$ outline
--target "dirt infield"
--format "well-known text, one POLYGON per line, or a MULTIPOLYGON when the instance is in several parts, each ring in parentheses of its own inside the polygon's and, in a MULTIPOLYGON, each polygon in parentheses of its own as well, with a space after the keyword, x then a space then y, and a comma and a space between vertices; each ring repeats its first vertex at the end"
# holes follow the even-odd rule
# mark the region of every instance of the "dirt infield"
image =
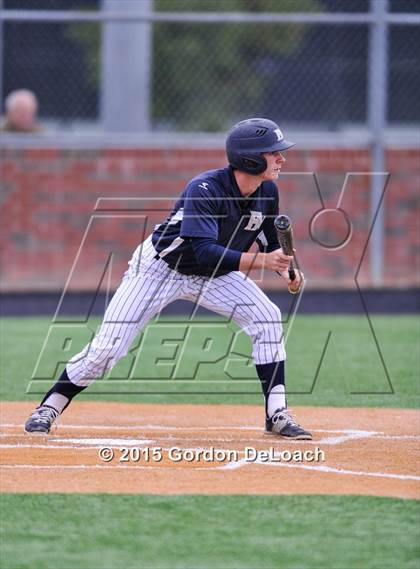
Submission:
POLYGON ((31 436, 23 434, 22 425, 33 403, 2 402, 1 407, 1 488, 3 492, 84 492, 174 494, 350 494, 376 495, 420 499, 420 478, 418 470, 419 444, 419 414, 416 410, 392 409, 307 407, 294 409, 297 419, 314 434, 314 441, 290 441, 264 436, 262 428, 262 408, 257 406, 153 405, 77 402, 64 415, 57 430, 50 436, 31 436), (107 463, 98 456, 101 447, 112 448, 114 459, 107 463))

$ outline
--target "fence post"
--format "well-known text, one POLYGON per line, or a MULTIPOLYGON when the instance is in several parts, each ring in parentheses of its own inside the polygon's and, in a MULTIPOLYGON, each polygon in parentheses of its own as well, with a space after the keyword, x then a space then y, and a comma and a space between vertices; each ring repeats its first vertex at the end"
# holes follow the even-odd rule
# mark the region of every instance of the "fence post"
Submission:
MULTIPOLYGON (((104 130, 114 132, 144 132, 150 130, 150 84, 152 25, 149 21, 138 21, 128 22, 115 21, 103 23, 101 55, 101 113, 104 130)), ((139 2, 134 2, 130 0, 102 0, 102 10, 110 12, 114 11, 138 12, 140 8, 146 15, 151 13, 153 6, 153 0, 143 0, 139 2)))
MULTIPOLYGON (((368 94, 368 123, 372 137, 371 142, 371 161, 373 174, 371 178, 370 208, 371 222, 379 205, 384 187, 384 175, 379 174, 385 172, 384 130, 387 122, 387 91, 388 69, 388 24, 385 19, 388 8, 388 0, 370 0, 370 7, 374 20, 369 29, 368 94)), ((384 203, 381 204, 370 239, 370 275, 374 286, 380 286, 383 281, 384 237, 384 203)))

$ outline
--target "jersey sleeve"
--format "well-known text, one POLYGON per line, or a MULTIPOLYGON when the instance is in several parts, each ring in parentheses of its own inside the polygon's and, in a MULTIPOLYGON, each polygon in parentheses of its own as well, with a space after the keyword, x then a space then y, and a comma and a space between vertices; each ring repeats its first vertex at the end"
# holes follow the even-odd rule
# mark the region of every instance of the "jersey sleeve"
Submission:
POLYGON ((228 249, 216 243, 211 239, 203 238, 192 238, 191 241, 195 256, 200 266, 213 270, 219 269, 225 271, 238 271, 242 253, 239 251, 228 249))
POLYGON ((277 233, 274 226, 274 219, 279 213, 279 197, 276 185, 273 196, 273 206, 269 215, 265 219, 262 226, 262 229, 256 240, 259 247, 260 251, 268 253, 280 248, 280 242, 279 244, 277 233))
POLYGON ((184 210, 180 233, 180 238, 197 237, 204 237, 218 240, 218 214, 220 207, 221 198, 217 194, 211 182, 203 180, 193 180, 188 186, 185 193, 184 204, 184 210))

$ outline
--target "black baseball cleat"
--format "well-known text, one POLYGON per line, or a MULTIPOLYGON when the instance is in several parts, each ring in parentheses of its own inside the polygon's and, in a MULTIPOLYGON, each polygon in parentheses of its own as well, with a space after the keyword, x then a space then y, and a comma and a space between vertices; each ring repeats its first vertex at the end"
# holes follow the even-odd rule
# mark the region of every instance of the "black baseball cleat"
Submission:
POLYGON ((24 432, 30 434, 47 434, 49 433, 54 422, 59 415, 58 411, 52 407, 45 405, 41 405, 34 410, 26 422, 24 428, 24 432))
POLYGON ((287 409, 283 408, 284 409, 277 409, 271 417, 266 419, 265 430, 265 434, 278 436, 290 439, 301 440, 312 440, 312 435, 295 422, 293 418, 287 409))

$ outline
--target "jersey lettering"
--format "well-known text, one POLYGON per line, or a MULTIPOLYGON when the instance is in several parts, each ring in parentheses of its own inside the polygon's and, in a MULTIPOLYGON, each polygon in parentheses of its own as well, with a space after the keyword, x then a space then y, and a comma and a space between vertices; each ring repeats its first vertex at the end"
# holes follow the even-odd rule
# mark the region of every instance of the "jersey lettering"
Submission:
POLYGON ((248 223, 246 227, 244 228, 245 230, 254 231, 260 228, 263 222, 263 217, 262 212, 258 211, 253 211, 251 210, 250 214, 250 218, 248 223))

